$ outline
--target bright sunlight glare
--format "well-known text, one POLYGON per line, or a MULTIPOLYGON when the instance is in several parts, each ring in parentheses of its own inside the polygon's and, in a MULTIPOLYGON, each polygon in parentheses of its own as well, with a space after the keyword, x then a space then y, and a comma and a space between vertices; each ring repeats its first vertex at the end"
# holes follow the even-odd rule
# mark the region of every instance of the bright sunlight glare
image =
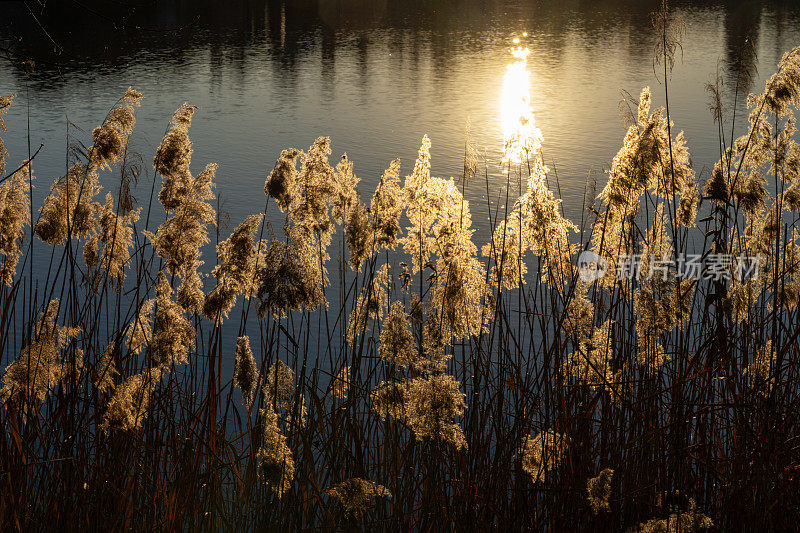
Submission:
POLYGON ((511 163, 521 163, 530 153, 538 151, 542 140, 541 131, 536 127, 533 112, 530 101, 530 73, 527 68, 527 58, 530 53, 529 48, 521 46, 519 38, 514 38, 513 43, 517 45, 508 50, 514 60, 506 67, 501 100, 501 122, 504 140, 503 161, 511 163))

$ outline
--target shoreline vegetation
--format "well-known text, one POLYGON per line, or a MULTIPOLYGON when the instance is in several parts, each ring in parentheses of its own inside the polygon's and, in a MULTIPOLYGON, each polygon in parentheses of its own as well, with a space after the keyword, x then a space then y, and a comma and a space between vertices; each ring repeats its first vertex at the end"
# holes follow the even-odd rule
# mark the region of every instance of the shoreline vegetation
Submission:
MULTIPOLYGON (((800 92, 800 47, 786 53, 761 94, 751 94, 752 50, 743 50, 734 88, 710 83, 711 113, 719 138, 720 159, 704 184, 694 174, 686 141, 665 108, 651 109, 649 87, 628 102, 627 131, 600 193, 589 193, 580 226, 566 219, 540 151, 545 140, 529 116, 506 139, 506 194, 515 182, 527 184, 522 195, 490 208, 494 230, 489 243, 475 243, 463 182, 489 178, 466 130, 463 176, 449 180, 431 176, 430 138, 424 136, 412 171, 403 176, 400 160, 391 161, 371 197, 362 197, 353 163, 344 155, 332 165, 329 137, 318 137, 307 150, 283 149, 265 182, 265 212, 248 216, 225 238, 220 237, 213 162, 194 173, 190 129, 195 107, 186 103, 174 113, 152 161, 156 173, 148 201, 140 208, 132 193, 148 157, 127 150, 144 95, 130 87, 92 133, 92 146, 72 150, 70 167, 35 212, 31 198, 36 154, 13 166, 0 139, 0 465, 0 522, 8 529, 89 528, 132 529, 341 530, 544 530, 673 531, 791 529, 800 519, 799 375, 800 319, 800 146, 794 141, 800 92), (758 276, 745 277, 735 260, 711 276, 684 277, 670 264, 693 253, 704 259, 756 257, 758 276), (747 132, 734 138, 736 100, 747 99, 747 132), (584 276, 576 261, 588 250, 604 276, 584 276), (267 209, 284 214, 284 231, 275 234, 265 221, 267 209), (50 261, 46 280, 34 280, 32 250, 39 261, 50 261), (118 176, 118 187, 101 197, 100 173, 118 176), (637 255, 639 271, 626 278, 619 257, 637 255), (239 324, 236 337, 223 336, 223 324, 239 324), (163 209, 167 220, 154 228, 154 209, 163 209), (202 253, 214 241, 217 256, 202 253), (341 308, 328 305, 334 291, 341 308), (724 91, 735 101, 729 113, 724 91)), ((666 91, 682 28, 664 4, 652 17, 659 40, 655 53, 666 91)), ((13 95, 0 98, 0 131, 3 113, 15 103, 13 95)))

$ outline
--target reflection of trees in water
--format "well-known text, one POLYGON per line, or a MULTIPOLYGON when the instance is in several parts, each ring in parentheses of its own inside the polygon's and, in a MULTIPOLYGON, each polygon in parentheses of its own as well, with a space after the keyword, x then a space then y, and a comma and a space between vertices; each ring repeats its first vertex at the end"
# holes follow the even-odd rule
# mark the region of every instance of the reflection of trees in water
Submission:
MULTIPOLYGON (((172 63, 179 70, 197 58, 196 50, 206 50, 213 83, 219 83, 223 68, 227 74, 238 68, 242 77, 249 64, 247 49, 267 53, 277 78, 292 85, 299 59, 320 53, 323 94, 332 94, 337 49, 345 47, 354 52, 361 82, 366 83, 370 37, 364 30, 396 30, 396 42, 389 41, 395 59, 417 64, 422 57, 431 58, 436 74, 447 72, 454 57, 467 48, 472 54, 497 45, 488 31, 506 30, 509 35, 522 30, 548 37, 536 42, 539 52, 558 59, 572 35, 579 34, 592 52, 593 45, 614 38, 633 62, 639 62, 652 54, 653 34, 650 28, 651 3, 634 0, 575 0, 565 5, 564 1, 514 0, 236 0, 225 2, 186 0, 133 2, 133 8, 98 0, 85 1, 86 9, 76 9, 73 4, 50 2, 36 14, 49 35, 64 49, 62 54, 53 53, 55 47, 21 4, 5 4, 6 22, 0 22, 0 30, 19 56, 36 60, 43 75, 51 75, 54 68, 64 72, 117 66, 155 55, 158 61, 172 63)), ((747 35, 756 43, 765 6, 773 16, 778 33, 798 10, 776 0, 676 0, 671 3, 678 9, 721 9, 725 34, 726 68, 737 66, 742 45, 747 35)))
POLYGON ((731 85, 735 84, 735 74, 742 66, 743 61, 748 62, 749 56, 746 47, 757 49, 762 15, 762 3, 754 0, 727 0, 724 21, 725 50, 726 56, 724 60, 729 79, 725 81, 731 85))

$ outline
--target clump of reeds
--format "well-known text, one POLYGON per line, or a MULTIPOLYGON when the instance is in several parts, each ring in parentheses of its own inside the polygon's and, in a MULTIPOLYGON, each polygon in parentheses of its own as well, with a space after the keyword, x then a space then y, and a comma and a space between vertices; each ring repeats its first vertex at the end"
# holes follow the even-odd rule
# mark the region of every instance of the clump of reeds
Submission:
MULTIPOLYGON (((506 161, 505 175, 527 185, 495 219, 490 243, 477 246, 469 206, 455 180, 431 175, 431 140, 425 135, 412 170, 401 184, 399 159, 389 163, 366 207, 353 162, 346 155, 331 165, 331 139, 319 136, 307 150, 284 149, 265 181, 264 193, 284 213, 284 234, 264 237, 265 213, 248 216, 216 246, 215 287, 204 291, 203 253, 218 215, 213 207, 216 164, 194 175, 189 127, 197 108, 186 103, 175 112, 153 159, 165 221, 142 241, 153 207, 136 211, 124 193, 97 203, 101 171, 118 173, 127 184, 128 144, 141 94, 130 88, 92 135, 93 145, 53 186, 35 221, 30 220, 31 160, 0 185, 0 254, 3 258, 0 298, 0 353, 8 359, 0 390, 0 520, 18 528, 108 517, 110 528, 338 528, 350 525, 372 529, 589 529, 679 531, 756 526, 786 527, 797 507, 798 307, 800 300, 800 149, 795 141, 794 115, 800 101, 800 47, 786 54, 761 94, 749 96, 748 132, 720 144, 720 159, 703 185, 692 167, 685 137, 674 131, 668 108, 652 109, 649 87, 633 102, 627 132, 611 164, 583 247, 576 242, 577 227, 565 217, 542 156, 540 131, 526 161, 506 161), (24 255, 23 238, 29 226, 65 268, 38 287, 16 270, 24 255), (583 248, 606 262, 607 272, 597 279, 583 277, 574 264, 583 248), (703 266, 693 278, 674 265, 689 254, 729 262, 703 266), (744 256, 755 258, 759 276, 748 275, 744 256), (623 276, 629 266, 619 256, 636 256, 638 268, 623 276), (338 282, 328 275, 335 254, 338 282), (111 279, 119 290, 113 295, 104 289, 111 279), (249 321, 249 306, 257 306, 259 317, 249 321)), ((677 46, 669 12, 664 5, 655 19, 666 76, 677 46)), ((463 180, 477 179, 477 155, 466 137, 463 180)), ((717 93, 714 115, 722 132, 722 99, 717 93)), ((0 116, 12 101, 0 97, 0 116)), ((7 157, 0 143, 0 175, 7 157)))

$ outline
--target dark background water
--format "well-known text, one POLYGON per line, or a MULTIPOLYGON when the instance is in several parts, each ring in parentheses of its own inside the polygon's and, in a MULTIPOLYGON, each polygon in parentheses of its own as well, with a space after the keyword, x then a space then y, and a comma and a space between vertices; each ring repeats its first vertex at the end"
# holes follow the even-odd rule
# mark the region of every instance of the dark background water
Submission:
MULTIPOLYGON (((363 184, 362 196, 368 198, 390 159, 403 157, 403 174, 410 172, 422 135, 432 137, 433 174, 445 177, 460 175, 465 121, 470 117, 474 139, 487 155, 491 176, 490 195, 496 200, 506 182, 496 167, 501 144, 500 95, 510 39, 527 30, 533 106, 545 139, 544 152, 548 164, 556 170, 567 215, 579 219, 587 174, 596 173, 601 180, 625 133, 618 110, 622 90, 637 95, 642 86, 652 85, 656 105, 664 101, 664 90, 653 64, 654 35, 648 17, 656 2, 614 0, 586 1, 479 1, 305 0, 289 2, 234 2, 170 1, 128 3, 129 7, 103 2, 49 2, 46 9, 31 7, 36 20, 22 2, 2 3, 2 45, 17 59, 32 58, 36 63, 33 75, 9 61, 0 62, 0 93, 18 92, 19 97, 7 120, 10 131, 4 135, 13 165, 27 155, 26 126, 29 107, 32 148, 45 145, 34 166, 38 179, 34 202, 39 204, 54 177, 64 172, 66 119, 90 133, 129 84, 146 94, 132 142, 149 164, 171 113, 184 101, 200 106, 191 130, 196 172, 207 162, 219 162, 218 189, 234 226, 248 214, 263 209, 263 179, 281 150, 290 146, 305 148, 319 135, 331 135, 334 160, 347 151, 363 184)), ((759 75, 753 89, 761 89, 783 52, 800 44, 800 9, 788 3, 746 1, 716 2, 673 2, 686 24, 686 33, 670 84, 671 112, 677 128, 685 130, 698 173, 711 166, 717 157, 717 130, 709 115, 704 87, 718 68, 736 64, 738 50, 747 34, 757 43, 759 75)), ((466 188, 480 236, 487 236, 485 183, 479 181, 466 188)), ((140 197, 150 190, 147 183, 139 187, 140 197)))
MULTIPOLYGON (((383 170, 394 157, 403 158, 403 176, 410 172, 423 134, 432 137, 432 174, 444 177, 461 175, 465 121, 471 119, 473 137, 489 162, 489 193, 484 179, 467 185, 478 245, 489 239, 488 206, 502 204, 506 179, 498 167, 501 146, 500 97, 511 38, 527 31, 533 107, 544 136, 544 155, 563 197, 566 216, 579 221, 587 177, 594 175, 602 188, 604 173, 621 144, 624 131, 618 108, 622 90, 636 96, 643 86, 652 85, 655 106, 664 103, 664 82, 653 62, 654 35, 649 14, 658 2, 614 0, 397 1, 384 0, 208 2, 152 1, 123 4, 89 1, 48 3, 45 10, 20 2, 0 3, 0 48, 10 61, 0 60, 0 94, 19 93, 6 121, 10 130, 3 135, 10 152, 10 169, 28 156, 27 119, 32 149, 45 145, 35 161, 34 206, 40 205, 54 178, 65 173, 67 121, 83 129, 75 134, 89 144, 91 131, 130 84, 146 94, 131 143, 142 154, 149 172, 135 192, 146 206, 153 178, 150 163, 172 112, 185 101, 199 106, 190 133, 194 143, 193 170, 198 173, 208 161, 220 163, 216 185, 232 227, 264 207, 263 180, 284 147, 306 148, 320 135, 332 136, 333 164, 344 151, 354 160, 363 199, 368 200, 383 170), (34 60, 33 73, 19 63, 22 59, 34 60)), ((703 179, 718 157, 717 129, 709 112, 705 85, 719 69, 734 66, 745 37, 756 43, 759 73, 752 89, 760 91, 783 53, 800 43, 800 7, 788 3, 748 1, 673 2, 687 29, 669 85, 672 116, 678 130, 685 130, 695 168, 703 179)), ((283 219, 273 205, 267 217, 279 233, 283 219)), ((225 338, 234 338, 238 320, 229 320, 225 338)), ((47 264, 39 254, 33 267, 44 276, 47 264)), ((106 173, 102 181, 112 191, 118 176, 106 173)), ((214 261, 213 248, 206 249, 206 272, 214 261)), ((329 294, 332 309, 338 309, 336 290, 329 294)), ((154 216, 150 228, 162 218, 154 216)))
MULTIPOLYGON (((67 168, 67 123, 77 126, 70 133, 89 145, 90 134, 130 84, 145 94, 130 147, 142 153, 148 172, 134 192, 145 207, 153 184, 152 159, 172 112, 185 101, 199 106, 189 133, 194 142, 193 170, 198 173, 207 162, 218 162, 217 190, 230 217, 230 228, 220 230, 222 239, 248 215, 264 209, 263 182, 283 148, 306 148, 320 135, 332 136, 332 164, 347 151, 361 180, 361 196, 367 201, 387 164, 397 156, 403 159, 402 175, 410 173, 423 134, 432 138, 432 173, 440 177, 461 176, 465 121, 470 118, 473 138, 488 160, 489 183, 479 180, 466 186, 479 246, 489 239, 488 207, 504 203, 506 178, 499 167, 501 147, 500 98, 511 38, 527 31, 533 107, 544 138, 544 154, 563 199, 566 216, 580 220, 587 177, 594 176, 602 187, 603 172, 619 149, 625 130, 617 108, 624 90, 636 97, 643 86, 651 85, 655 106, 664 103, 664 81, 653 66, 655 38, 649 16, 656 3, 619 0, 577 1, 487 0, 404 1, 382 0, 217 2, 128 0, 135 7, 85 0, 47 3, 45 11, 19 2, 0 3, 0 58, 0 89, 0 94, 17 93, 3 137, 10 152, 9 170, 28 156, 28 123, 32 150, 44 145, 35 162, 34 206, 38 209, 53 180, 67 168), (33 59, 33 71, 19 62, 33 59)), ((746 36, 754 41, 759 58, 754 90, 759 91, 784 52, 800 44, 800 8, 783 2, 674 2, 687 28, 669 86, 671 113, 677 129, 685 130, 696 169, 703 179, 718 157, 717 129, 709 112, 705 86, 719 68, 734 66, 746 36)), ((328 268, 334 285, 326 292, 332 311, 326 326, 315 318, 305 324, 298 356, 309 355, 309 366, 319 369, 322 387, 344 362, 333 362, 344 323, 339 315, 344 291, 333 260, 328 268), (334 339, 326 343, 328 326, 334 339)), ((222 327, 223 381, 232 375, 234 339, 243 330, 256 342, 260 325, 254 312, 240 325, 241 300, 222 327)), ((33 257, 33 278, 41 281, 48 275, 50 253, 37 241, 33 257)), ((282 227, 282 215, 272 206, 266 216, 278 233, 282 227)), ((16 338, 0 356, 1 367, 16 357, 16 338)), ((105 173, 101 179, 108 190, 116 191, 118 173, 105 173)), ((213 237, 204 255, 206 273, 214 262, 213 237)), ((157 205, 149 229, 164 219, 157 205)), ((522 345, 534 345, 536 339, 522 337, 522 345)), ((31 291, 24 275, 21 294, 31 291)))

